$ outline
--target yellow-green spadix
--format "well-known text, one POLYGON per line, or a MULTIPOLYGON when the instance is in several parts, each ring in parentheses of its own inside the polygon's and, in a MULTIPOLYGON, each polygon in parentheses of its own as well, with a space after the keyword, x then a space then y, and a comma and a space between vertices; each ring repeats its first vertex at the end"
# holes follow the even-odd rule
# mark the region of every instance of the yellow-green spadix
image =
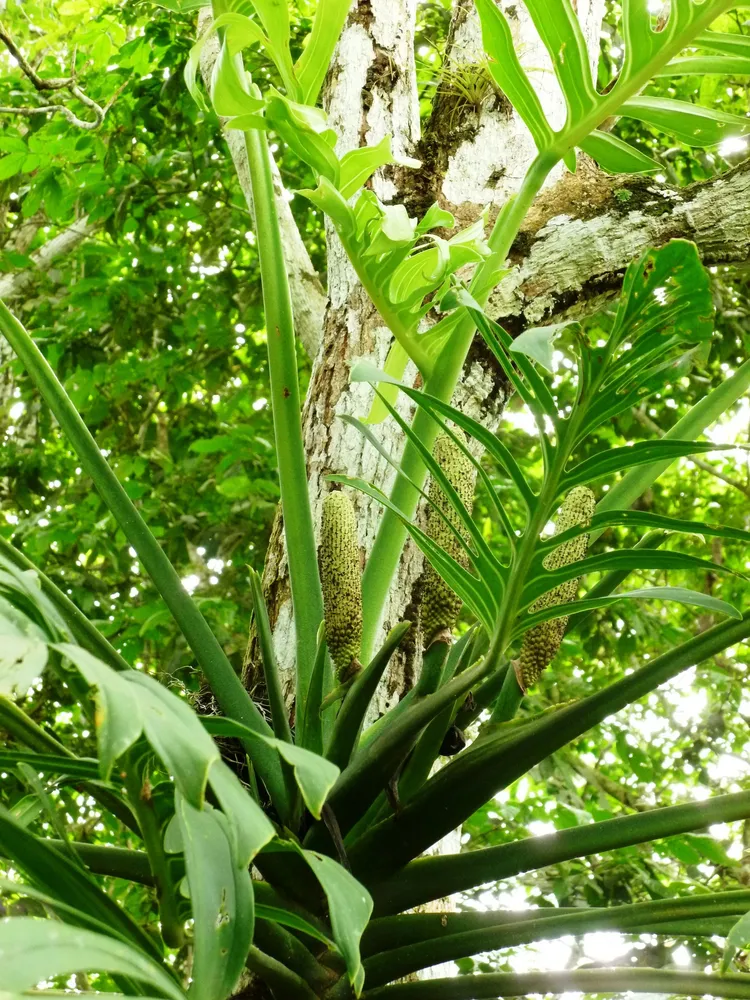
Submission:
MULTIPOLYGON (((540 623, 527 631, 524 636, 519 656, 514 665, 519 685, 524 692, 538 680, 545 667, 554 659, 562 642, 568 620, 567 615, 540 623)), ((560 509, 555 534, 559 534, 573 527, 588 525, 595 511, 596 502, 593 492, 586 487, 578 486, 568 493, 560 509)), ((587 533, 562 543, 545 558, 543 565, 548 570, 558 569, 584 559, 587 553, 589 537, 587 533)), ((560 584, 537 600, 530 608, 530 612, 537 612, 549 607, 574 601, 577 595, 579 579, 575 578, 560 584)))

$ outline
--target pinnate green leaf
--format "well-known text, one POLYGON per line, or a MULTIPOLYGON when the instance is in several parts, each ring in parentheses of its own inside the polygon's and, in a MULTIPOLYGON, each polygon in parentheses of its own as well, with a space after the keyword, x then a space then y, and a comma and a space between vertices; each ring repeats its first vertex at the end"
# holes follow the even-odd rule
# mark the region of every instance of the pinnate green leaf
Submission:
POLYGON ((669 134, 691 146, 704 147, 717 144, 728 137, 744 135, 750 130, 750 120, 715 109, 709 109, 696 105, 667 98, 642 96, 625 101, 621 109, 623 114, 641 121, 669 134))

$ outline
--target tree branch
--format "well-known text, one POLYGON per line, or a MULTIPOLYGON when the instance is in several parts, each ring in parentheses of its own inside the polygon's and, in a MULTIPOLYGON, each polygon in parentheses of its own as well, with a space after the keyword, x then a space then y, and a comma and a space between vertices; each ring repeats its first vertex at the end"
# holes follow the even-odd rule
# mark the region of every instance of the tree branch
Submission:
MULTIPOLYGON (((276 164, 272 163, 274 191, 290 287, 296 333, 310 358, 315 358, 321 341, 324 317, 328 298, 301 236, 290 207, 289 200, 276 164)), ((222 119, 223 134, 233 160, 240 186, 253 219, 254 215, 252 192, 244 132, 226 128, 222 119)), ((214 33, 206 42, 201 57, 201 74, 207 88, 219 50, 218 36, 214 33)), ((201 11, 198 24, 199 37, 205 30, 211 19, 210 7, 201 11)))
POLYGON ((561 753, 560 757, 576 773, 601 792, 609 796, 628 808, 641 812, 650 810, 651 807, 643 803, 638 796, 637 791, 620 784, 603 774, 600 770, 588 766, 573 753, 561 753))
POLYGON ((723 176, 678 190, 645 178, 612 178, 582 163, 576 175, 569 174, 538 199, 509 257, 514 267, 494 292, 488 312, 513 332, 530 325, 591 312, 619 290, 626 265, 650 246, 659 246, 677 236, 695 241, 706 265, 745 263, 750 259, 750 159, 723 176))
POLYGON ((103 107, 83 92, 77 84, 74 75, 64 78, 42 78, 28 62, 8 31, 0 23, 0 39, 11 54, 22 72, 29 80, 37 92, 44 93, 66 89, 79 101, 93 112, 95 118, 91 121, 80 118, 65 105, 57 103, 34 107, 28 106, 0 106, 0 114, 15 114, 26 116, 60 113, 64 115, 70 124, 82 129, 91 131, 98 129, 104 120, 107 112, 128 82, 123 83, 103 107))
POLYGON ((0 276, 0 298, 9 300, 22 295, 34 279, 38 272, 48 270, 57 259, 74 250, 86 239, 97 231, 98 226, 89 222, 87 217, 82 217, 46 243, 32 255, 33 266, 18 272, 0 276))
POLYGON ((30 65, 6 28, 0 22, 0 39, 16 61, 23 74, 30 80, 36 90, 41 92, 48 91, 56 91, 69 87, 73 81, 73 77, 61 78, 43 78, 39 76, 34 68, 30 65))

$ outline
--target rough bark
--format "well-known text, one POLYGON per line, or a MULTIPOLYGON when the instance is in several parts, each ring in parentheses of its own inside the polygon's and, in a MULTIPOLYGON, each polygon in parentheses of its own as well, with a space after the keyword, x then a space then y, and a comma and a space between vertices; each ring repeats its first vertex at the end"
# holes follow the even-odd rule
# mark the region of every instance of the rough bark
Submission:
POLYGON ((750 160, 723 176, 678 190, 647 178, 610 178, 584 162, 576 175, 567 174, 558 184, 540 197, 512 250, 510 260, 515 265, 491 298, 490 310, 511 332, 568 315, 589 313, 618 291, 626 265, 650 246, 659 246, 678 236, 695 242, 706 265, 745 263, 750 257, 750 160))
MULTIPOLYGON (((385 202, 403 202, 411 214, 421 216, 435 200, 454 212, 461 226, 475 220, 485 205, 498 205, 517 188, 534 154, 532 139, 504 97, 487 84, 477 18, 470 0, 456 0, 448 41, 447 70, 438 85, 432 112, 420 136, 413 39, 416 16, 416 0, 361 0, 353 10, 339 44, 328 83, 326 102, 330 119, 339 136, 339 153, 392 135, 395 154, 421 158, 421 170, 387 166, 372 179, 373 190, 385 202)), ((329 303, 321 348, 314 366, 305 409, 305 428, 311 501, 317 513, 329 487, 325 477, 333 472, 359 476, 388 490, 393 472, 357 432, 338 419, 345 414, 365 416, 373 394, 367 386, 349 384, 350 365, 362 356, 382 365, 392 339, 360 286, 334 234, 328 230, 329 303)), ((506 386, 489 354, 478 340, 469 356, 454 403, 489 425, 496 425, 506 398, 506 386)), ((268 554, 264 578, 280 663, 291 679, 293 648, 292 619, 280 518, 276 521, 268 554)), ((551 121, 559 122, 563 102, 546 54, 522 5, 503 4, 551 121)), ((415 586, 422 572, 422 556, 407 544, 384 617, 383 630, 414 613, 415 586)), ((395 660, 382 688, 376 708, 380 713, 396 702, 414 677, 409 655, 395 660)), ((374 541, 381 512, 378 506, 357 495, 361 556, 363 565, 374 541)), ((580 0, 579 15, 594 52, 605 6, 601 0, 580 0)), ((398 457, 404 441, 391 420, 375 428, 382 442, 391 453, 398 457)), ((415 378, 414 367, 407 369, 406 379, 415 378)))

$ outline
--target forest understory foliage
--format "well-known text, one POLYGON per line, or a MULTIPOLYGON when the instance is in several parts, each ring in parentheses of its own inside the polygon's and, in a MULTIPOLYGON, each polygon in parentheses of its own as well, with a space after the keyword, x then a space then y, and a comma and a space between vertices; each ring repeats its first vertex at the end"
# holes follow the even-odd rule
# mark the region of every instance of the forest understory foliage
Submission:
POLYGON ((750 9, 724 0, 572 4, 567 0, 418 4, 240 0, 139 2, 7 0, 0 15, 0 432, 0 895, 0 1000, 60 995, 217 1000, 394 1000, 629 993, 750 998, 750 801, 748 753, 750 388, 745 177, 750 9), (543 271, 553 241, 571 249, 559 276, 543 271), (525 303, 511 323, 499 311, 510 286, 525 303))

